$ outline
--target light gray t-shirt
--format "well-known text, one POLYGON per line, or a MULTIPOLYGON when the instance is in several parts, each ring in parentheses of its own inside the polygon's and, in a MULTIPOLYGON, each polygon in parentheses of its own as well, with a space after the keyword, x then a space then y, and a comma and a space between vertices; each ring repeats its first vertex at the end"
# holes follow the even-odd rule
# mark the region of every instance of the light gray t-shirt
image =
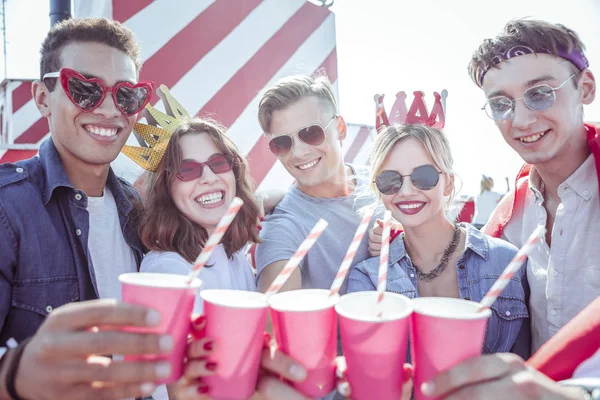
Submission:
POLYGON ((121 273, 137 272, 137 264, 133 251, 124 238, 121 228, 116 202, 110 190, 107 186, 102 197, 88 197, 87 210, 89 214, 89 235, 88 246, 91 256, 99 298, 103 299, 107 298, 121 300, 121 287, 118 277, 121 273))
MULTIPOLYGON (((196 298, 194 309, 194 313, 203 313, 203 302, 200 296, 200 291, 207 289, 224 289, 235 290, 256 291, 256 285, 252 268, 244 252, 240 250, 228 258, 223 245, 220 244, 216 246, 207 263, 211 267, 204 267, 199 272, 198 277, 201 281, 201 286, 196 298)), ((179 254, 175 252, 169 252, 151 251, 143 258, 140 268, 140 272, 167 273, 183 275, 188 275, 192 269, 192 264, 190 263, 179 254)))
MULTIPOLYGON (((271 214, 266 217, 262 225, 261 236, 264 242, 258 245, 256 253, 257 279, 265 267, 275 262, 290 259, 303 241, 320 218, 325 219, 329 225, 299 265, 301 274, 302 288, 316 288, 329 289, 362 218, 358 211, 362 207, 372 205, 376 202, 375 196, 368 190, 369 180, 369 170, 365 167, 349 166, 355 171, 356 187, 352 194, 346 197, 334 198, 317 198, 306 195, 295 186, 287 193, 271 214)), ((368 258, 368 235, 365 235, 353 261, 352 266, 368 258)), ((347 280, 339 291, 343 295, 347 289, 347 280)), ((371 222, 371 227, 374 222, 374 217, 371 222)))

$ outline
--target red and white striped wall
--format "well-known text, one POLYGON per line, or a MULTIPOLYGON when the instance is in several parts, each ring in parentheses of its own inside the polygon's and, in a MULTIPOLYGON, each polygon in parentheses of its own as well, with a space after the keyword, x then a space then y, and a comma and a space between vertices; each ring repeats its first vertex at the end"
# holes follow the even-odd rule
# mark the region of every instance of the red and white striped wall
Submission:
MULTIPOLYGON (((281 77, 298 73, 311 74, 320 69, 324 69, 337 90, 337 67, 335 25, 334 14, 327 9, 303 0, 88 0, 75 3, 75 17, 102 16, 119 20, 134 31, 141 43, 143 66, 140 77, 169 87, 171 92, 190 113, 213 117, 229 128, 228 133, 249 160, 252 177, 260 189, 290 184, 292 179, 269 151, 257 120, 257 108, 262 90, 281 77)), ((48 134, 48 123, 41 118, 31 98, 31 81, 5 81, 3 88, 2 136, 5 144, 24 145, 39 144, 48 134)), ((347 162, 362 164, 367 162, 369 147, 375 136, 374 127, 350 124, 347 138, 344 143, 344 155, 347 162)), ((116 173, 134 182, 142 170, 125 156, 120 155, 113 165, 116 173)), ((35 149, 21 150, 0 150, 0 162, 10 162, 35 155, 35 149)), ((155 95, 151 103, 162 109, 160 102, 155 95)), ((132 134, 129 144, 138 144, 132 134)))

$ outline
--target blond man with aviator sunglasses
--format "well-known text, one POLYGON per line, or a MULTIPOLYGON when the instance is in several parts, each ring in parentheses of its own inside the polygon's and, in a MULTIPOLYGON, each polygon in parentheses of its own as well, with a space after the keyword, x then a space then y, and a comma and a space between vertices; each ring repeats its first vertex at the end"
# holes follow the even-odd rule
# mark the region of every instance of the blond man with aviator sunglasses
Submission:
MULTIPOLYGON (((357 209, 373 202, 373 198, 358 196, 368 185, 368 169, 344 163, 342 145, 347 133, 347 126, 339 112, 332 86, 326 77, 292 76, 281 80, 265 91, 259 105, 259 121, 269 141, 269 147, 296 182, 271 214, 267 216, 261 232, 262 244, 258 245, 256 254, 259 290, 265 291, 273 281, 319 219, 324 218, 329 222, 329 226, 282 289, 289 290, 304 288, 329 288, 361 219, 357 209)), ((354 263, 358 263, 368 257, 368 248, 366 238, 358 249, 354 263)), ((345 293, 347 285, 343 285, 341 293, 345 293)))

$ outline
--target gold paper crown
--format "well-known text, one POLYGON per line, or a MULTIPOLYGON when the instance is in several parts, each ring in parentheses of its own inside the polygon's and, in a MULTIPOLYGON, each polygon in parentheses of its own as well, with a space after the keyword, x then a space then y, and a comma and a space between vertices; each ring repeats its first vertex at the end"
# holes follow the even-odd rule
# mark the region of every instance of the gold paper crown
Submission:
POLYGON ((156 122, 158 126, 140 123, 135 123, 133 129, 137 137, 145 142, 146 146, 131 146, 127 145, 122 149, 122 153, 126 155, 140 166, 148 171, 155 172, 166 151, 168 144, 173 133, 180 125, 190 119, 190 115, 170 93, 168 88, 163 84, 156 90, 162 92, 162 97, 165 102, 165 107, 168 113, 170 109, 173 116, 164 113, 158 110, 149 104, 145 107, 149 114, 156 122))

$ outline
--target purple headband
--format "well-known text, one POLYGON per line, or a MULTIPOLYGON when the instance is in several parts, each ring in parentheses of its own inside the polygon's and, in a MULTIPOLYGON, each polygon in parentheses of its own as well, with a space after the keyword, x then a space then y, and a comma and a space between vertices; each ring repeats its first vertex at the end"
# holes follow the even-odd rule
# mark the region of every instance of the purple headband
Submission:
MULTIPOLYGON (((485 75, 493 66, 503 61, 516 57, 528 54, 544 53, 554 55, 551 51, 545 48, 542 48, 535 50, 530 47, 523 45, 519 45, 511 48, 502 53, 495 55, 492 59, 491 64, 484 65, 479 80, 479 86, 481 86, 485 75)), ((569 53, 563 49, 558 49, 558 56, 571 62, 581 71, 589 67, 589 62, 584 53, 576 49, 575 49, 569 53)))

